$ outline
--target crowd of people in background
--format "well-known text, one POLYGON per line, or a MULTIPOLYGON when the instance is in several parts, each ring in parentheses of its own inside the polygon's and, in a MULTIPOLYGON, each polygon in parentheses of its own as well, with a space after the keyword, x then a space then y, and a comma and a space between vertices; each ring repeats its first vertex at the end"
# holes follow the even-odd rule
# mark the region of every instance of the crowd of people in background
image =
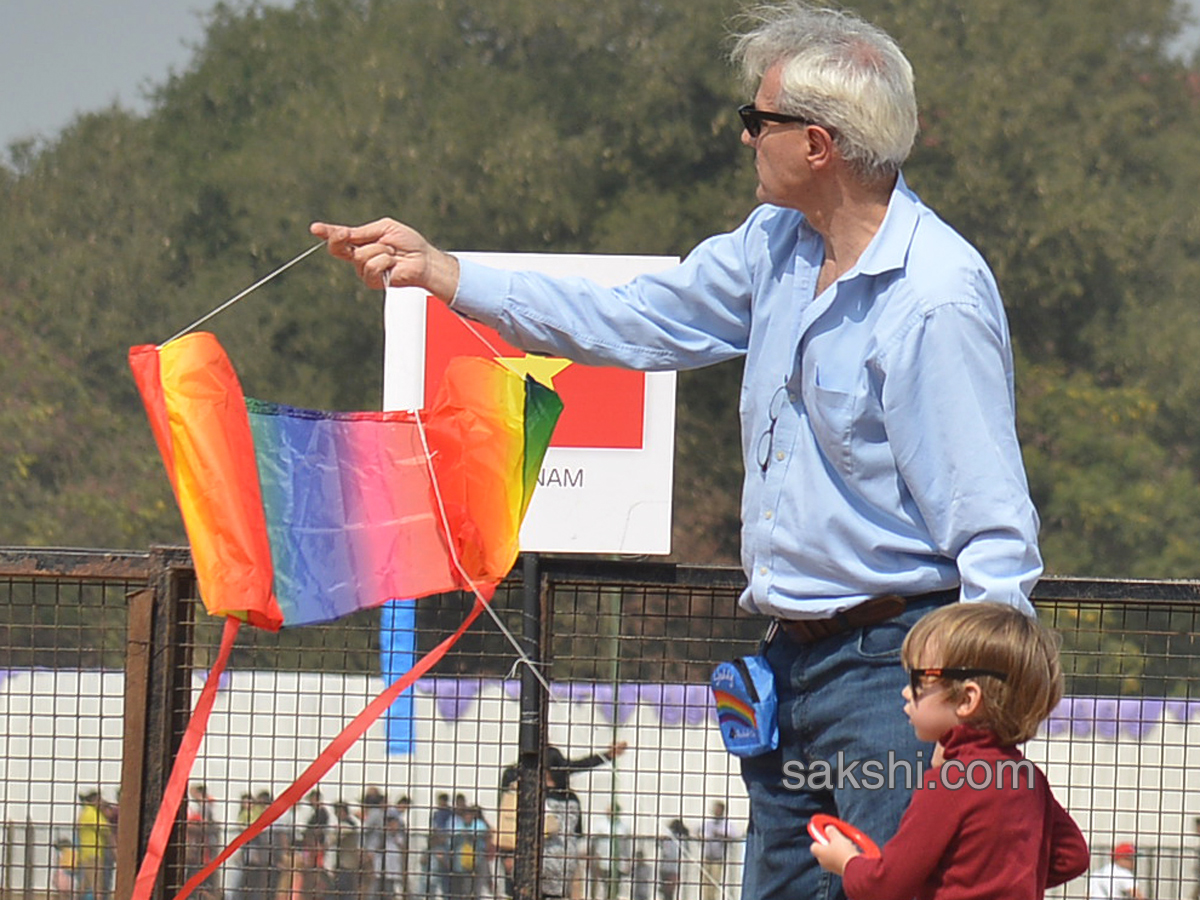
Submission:
MULTIPOLYGON (((369 786, 355 805, 342 800, 327 805, 319 790, 248 842, 227 864, 223 892, 218 892, 215 879, 206 880, 203 891, 208 900, 343 900, 484 900, 512 895, 511 869, 503 865, 495 827, 481 806, 462 793, 437 792, 422 830, 411 821, 412 803, 406 795, 389 801, 381 789, 369 786)), ((697 840, 681 820, 675 820, 661 839, 635 837, 615 803, 587 834, 579 798, 559 779, 548 784, 542 872, 544 896, 580 900, 676 900, 682 867, 690 861, 717 875, 716 887, 702 896, 720 898, 720 874, 727 844, 735 840, 731 830, 704 822, 697 825, 697 840), (716 844, 699 837, 719 834, 716 844)), ((188 808, 188 878, 222 849, 210 836, 221 833, 209 813, 207 792, 200 786, 188 808)), ((274 800, 268 791, 242 795, 235 832, 239 834, 274 800)), ((716 802, 712 810, 724 820, 724 804, 716 802)))
MULTIPOLYGON (((419 825, 412 820, 412 802, 406 794, 389 801, 380 787, 368 787, 356 802, 327 802, 319 789, 250 840, 196 891, 201 900, 493 900, 513 896, 511 856, 515 845, 516 766, 504 772, 495 826, 480 806, 462 793, 437 792, 432 807, 419 825)), ((732 882, 727 866, 739 857, 741 836, 722 800, 712 800, 706 815, 690 827, 681 817, 668 821, 657 836, 636 834, 618 801, 606 797, 587 827, 580 798, 570 789, 569 776, 616 759, 626 747, 616 743, 606 751, 570 761, 552 747, 548 755, 543 863, 543 897, 567 900, 682 900, 681 889, 690 878, 693 900, 725 900, 732 882)), ((118 801, 106 799, 97 788, 79 793, 79 809, 71 837, 60 836, 52 842, 51 900, 113 900, 118 801)), ((185 878, 197 873, 276 800, 269 790, 242 794, 234 821, 220 823, 215 799, 204 784, 192 783, 184 810, 185 878)), ((1146 900, 1134 877, 1137 851, 1131 843, 1118 843, 1089 879, 1089 900, 1146 900)))
MULTIPOLYGON (((426 818, 414 824, 410 797, 402 794, 390 800, 379 787, 368 787, 356 801, 328 801, 319 789, 255 835, 195 890, 199 900, 488 900, 512 896, 512 833, 504 840, 482 807, 462 793, 437 792, 426 818)), ((592 816, 590 834, 580 798, 569 787, 569 774, 612 760, 625 749, 616 744, 606 752, 572 762, 557 754, 547 776, 542 878, 543 896, 578 900, 677 900, 684 867, 690 862, 702 883, 700 900, 721 900, 727 848, 737 839, 725 816, 725 803, 714 801, 710 816, 695 825, 695 835, 680 818, 668 823, 661 837, 634 835, 619 804, 610 799, 603 815, 592 816)), ((118 804, 105 800, 97 789, 80 793, 80 808, 73 836, 54 842, 53 900, 112 900, 118 804)), ((217 800, 203 783, 191 783, 183 811, 185 880, 205 869, 233 838, 245 831, 276 799, 268 789, 241 794, 233 822, 220 822, 217 800)), ((510 771, 501 794, 499 818, 504 817, 506 791, 515 802, 516 777, 510 771)))

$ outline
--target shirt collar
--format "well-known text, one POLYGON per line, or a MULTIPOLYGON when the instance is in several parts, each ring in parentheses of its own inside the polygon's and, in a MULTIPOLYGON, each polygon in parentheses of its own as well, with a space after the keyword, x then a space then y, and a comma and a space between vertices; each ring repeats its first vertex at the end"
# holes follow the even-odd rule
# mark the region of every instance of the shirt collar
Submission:
POLYGON ((901 173, 899 173, 890 199, 887 211, 879 229, 854 267, 859 273, 873 276, 903 268, 906 263, 908 253, 920 214, 920 200, 908 187, 901 173))
POLYGON ((975 752, 982 750, 990 750, 1004 756, 1020 759, 1020 752, 1016 747, 1003 745, 993 731, 974 727, 968 724, 960 724, 947 731, 938 741, 942 744, 944 759, 953 759, 970 752, 970 748, 975 748, 975 752))

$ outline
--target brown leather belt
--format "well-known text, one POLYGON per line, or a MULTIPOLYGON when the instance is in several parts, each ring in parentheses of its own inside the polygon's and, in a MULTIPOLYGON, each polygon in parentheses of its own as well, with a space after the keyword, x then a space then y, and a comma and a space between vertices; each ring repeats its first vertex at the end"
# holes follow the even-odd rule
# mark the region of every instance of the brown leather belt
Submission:
POLYGON ((911 606, 926 603, 938 605, 957 601, 960 589, 954 588, 907 597, 892 594, 876 597, 824 619, 775 619, 777 629, 794 642, 803 644, 812 643, 856 629, 885 622, 899 615, 911 606))

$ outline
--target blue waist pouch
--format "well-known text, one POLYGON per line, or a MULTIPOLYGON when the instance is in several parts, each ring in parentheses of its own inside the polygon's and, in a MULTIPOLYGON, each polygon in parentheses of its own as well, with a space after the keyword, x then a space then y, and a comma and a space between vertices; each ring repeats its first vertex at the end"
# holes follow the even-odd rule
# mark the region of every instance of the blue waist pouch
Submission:
POLYGON ((779 745, 778 708, 773 672, 767 661, 760 655, 739 658, 718 664, 711 677, 711 686, 716 706, 720 731, 728 752, 739 757, 752 757, 775 750, 779 745))

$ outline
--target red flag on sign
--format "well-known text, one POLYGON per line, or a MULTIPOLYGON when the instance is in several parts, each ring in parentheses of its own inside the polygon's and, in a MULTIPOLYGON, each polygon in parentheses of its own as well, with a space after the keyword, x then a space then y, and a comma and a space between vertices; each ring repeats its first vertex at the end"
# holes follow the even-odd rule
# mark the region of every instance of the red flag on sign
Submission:
MULTIPOLYGON (((531 374, 545 383, 538 371, 553 372, 550 386, 561 396, 564 407, 551 441, 551 447, 578 448, 642 449, 645 396, 645 375, 641 372, 616 368, 587 366, 562 360, 555 364, 535 357, 531 374)), ((495 356, 492 347, 503 357, 522 360, 528 355, 508 344, 492 329, 475 322, 467 323, 438 300, 430 297, 427 301, 425 396, 433 396, 450 359, 457 356, 495 356), (491 347, 472 332, 472 328, 482 334, 491 347)))

